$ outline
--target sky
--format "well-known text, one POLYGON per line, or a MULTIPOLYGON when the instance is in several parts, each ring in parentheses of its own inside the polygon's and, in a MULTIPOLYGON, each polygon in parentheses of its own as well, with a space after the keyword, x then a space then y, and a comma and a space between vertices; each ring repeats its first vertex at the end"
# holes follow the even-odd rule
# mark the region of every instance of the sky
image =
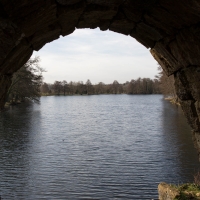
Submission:
POLYGON ((47 71, 43 73, 44 78, 44 82, 50 83, 54 83, 55 80, 60 81, 66 80, 67 82, 74 81, 82 81, 85 83, 89 78, 93 85, 94 84, 101 82, 108 84, 116 80, 120 83, 124 83, 133 79, 137 79, 138 77, 145 78, 153 78, 157 73, 157 63, 151 55, 148 49, 135 40, 134 38, 110 31, 101 31, 98 29, 76 29, 73 34, 63 37, 62 36, 58 39, 45 45, 42 49, 37 52, 35 51, 32 57, 39 56, 41 60, 39 65, 47 71))

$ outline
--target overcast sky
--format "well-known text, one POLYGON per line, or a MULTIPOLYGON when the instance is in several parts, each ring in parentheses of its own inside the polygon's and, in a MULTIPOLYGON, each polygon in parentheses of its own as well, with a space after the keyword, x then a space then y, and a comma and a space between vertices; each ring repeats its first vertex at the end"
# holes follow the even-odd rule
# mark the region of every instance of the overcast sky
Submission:
POLYGON ((56 80, 60 81, 64 80, 68 81, 81 81, 86 82, 88 78, 94 84, 100 82, 111 83, 116 79, 119 83, 123 83, 139 77, 147 77, 153 79, 157 72, 157 63, 153 58, 148 50, 134 39, 131 37, 109 31, 101 31, 98 29, 90 30, 92 29, 78 29, 73 33, 65 37, 61 37, 57 40, 45 45, 39 52, 34 52, 33 56, 40 56, 41 61, 39 65, 47 71, 44 74, 44 82, 52 83, 56 80))

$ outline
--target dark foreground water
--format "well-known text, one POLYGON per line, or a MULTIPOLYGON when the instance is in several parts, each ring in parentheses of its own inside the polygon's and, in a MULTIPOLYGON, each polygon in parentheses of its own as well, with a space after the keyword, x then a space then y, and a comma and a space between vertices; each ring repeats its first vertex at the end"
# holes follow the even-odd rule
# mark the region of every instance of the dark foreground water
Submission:
POLYGON ((129 199, 136 200, 157 198, 157 188, 158 182, 178 183, 193 181, 193 175, 199 167, 196 151, 193 147, 190 131, 180 109, 163 100, 161 95, 100 95, 97 96, 41 97, 41 105, 22 104, 6 112, 0 114, 0 194, 3 200, 22 199, 28 200, 43 199, 129 199))

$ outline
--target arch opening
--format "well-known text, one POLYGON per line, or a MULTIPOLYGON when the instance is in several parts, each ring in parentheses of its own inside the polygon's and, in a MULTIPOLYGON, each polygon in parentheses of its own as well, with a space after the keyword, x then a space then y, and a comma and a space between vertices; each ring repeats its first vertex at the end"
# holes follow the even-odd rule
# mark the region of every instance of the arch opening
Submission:
POLYGON ((44 74, 44 82, 49 83, 53 83, 57 80, 75 81, 76 82, 81 81, 86 82, 89 78, 92 83, 97 84, 101 82, 109 84, 116 80, 120 83, 125 83, 130 80, 139 78, 139 77, 143 78, 147 77, 153 80, 158 72, 157 67, 157 63, 146 48, 131 37, 126 36, 110 31, 105 31, 103 32, 98 29, 77 29, 75 32, 66 37, 62 37, 55 41, 46 45, 38 52, 34 51, 33 58, 38 55, 41 59, 40 64, 46 71, 44 74))

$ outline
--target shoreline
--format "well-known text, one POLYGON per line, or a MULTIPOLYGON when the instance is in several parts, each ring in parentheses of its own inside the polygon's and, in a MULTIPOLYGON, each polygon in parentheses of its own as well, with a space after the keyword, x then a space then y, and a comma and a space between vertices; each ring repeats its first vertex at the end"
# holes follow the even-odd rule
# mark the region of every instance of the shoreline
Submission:
POLYGON ((180 104, 177 98, 175 97, 165 97, 167 98, 163 98, 173 104, 180 106, 180 104))

